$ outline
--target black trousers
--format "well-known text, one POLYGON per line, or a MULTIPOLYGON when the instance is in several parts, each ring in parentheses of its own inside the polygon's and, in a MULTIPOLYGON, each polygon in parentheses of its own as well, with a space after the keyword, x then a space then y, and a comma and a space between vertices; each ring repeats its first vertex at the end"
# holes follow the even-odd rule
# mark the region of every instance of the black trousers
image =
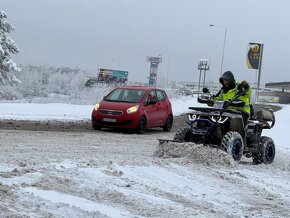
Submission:
POLYGON ((242 117, 243 117, 244 127, 247 125, 247 122, 249 118, 249 114, 245 112, 241 111, 242 117))

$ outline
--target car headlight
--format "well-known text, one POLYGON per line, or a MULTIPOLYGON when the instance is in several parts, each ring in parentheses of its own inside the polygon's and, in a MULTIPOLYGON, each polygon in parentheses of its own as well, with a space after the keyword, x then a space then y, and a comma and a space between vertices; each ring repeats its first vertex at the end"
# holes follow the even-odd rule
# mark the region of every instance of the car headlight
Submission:
POLYGON ((98 110, 100 105, 98 103, 94 106, 94 110, 97 111, 98 110))
POLYGON ((137 111, 139 107, 139 105, 134 105, 136 106, 133 106, 127 109, 127 113, 130 114, 137 112, 137 111))

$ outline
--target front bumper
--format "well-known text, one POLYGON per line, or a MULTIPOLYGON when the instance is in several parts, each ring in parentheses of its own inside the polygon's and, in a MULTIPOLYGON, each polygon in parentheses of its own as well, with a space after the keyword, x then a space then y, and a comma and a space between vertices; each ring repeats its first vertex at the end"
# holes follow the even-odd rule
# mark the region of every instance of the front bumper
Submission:
POLYGON ((139 119, 139 117, 137 114, 133 114, 124 116, 107 116, 101 115, 97 112, 93 112, 92 115, 91 119, 92 125, 103 127, 112 128, 116 128, 133 129, 137 128, 137 124, 139 119), (110 121, 106 121, 102 120, 105 118, 113 119, 116 121, 114 122, 110 121))

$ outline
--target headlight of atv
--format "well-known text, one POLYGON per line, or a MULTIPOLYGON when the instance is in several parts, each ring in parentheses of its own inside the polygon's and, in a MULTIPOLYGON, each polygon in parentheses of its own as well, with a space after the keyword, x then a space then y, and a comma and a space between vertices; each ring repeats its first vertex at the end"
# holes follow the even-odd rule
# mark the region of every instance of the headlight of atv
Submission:
POLYGON ((100 105, 98 103, 94 106, 94 110, 97 111, 98 110, 100 105))
POLYGON ((127 109, 127 113, 130 114, 137 112, 137 111, 139 107, 139 105, 134 105, 136 106, 133 106, 127 109))
POLYGON ((223 123, 227 121, 229 117, 214 116, 211 116, 210 119, 214 122, 223 123))
POLYGON ((189 121, 193 121, 199 118, 200 117, 195 114, 188 114, 188 119, 189 121))

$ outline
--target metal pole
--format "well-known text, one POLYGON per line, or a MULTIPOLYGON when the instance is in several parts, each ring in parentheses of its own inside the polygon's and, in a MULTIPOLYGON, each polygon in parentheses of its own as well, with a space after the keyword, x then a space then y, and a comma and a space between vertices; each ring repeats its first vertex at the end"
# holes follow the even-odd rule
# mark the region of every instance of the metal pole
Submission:
POLYGON ((198 89, 198 96, 199 98, 200 86, 201 74, 202 70, 200 70, 199 78, 198 89))
POLYGON ((255 95, 255 100, 254 98, 256 104, 258 102, 257 97, 258 99, 258 70, 256 70, 256 78, 255 82, 256 86, 255 95))
POLYGON ((203 89, 205 86, 205 82, 206 70, 204 70, 203 85, 203 89))
MULTIPOLYGON (((227 31, 227 27, 214 25, 215 24, 210 24, 210 28, 211 27, 221 28, 224 29, 224 38, 223 45, 222 56, 221 63, 220 74, 220 78, 223 72, 223 69, 224 55, 226 41, 227 31)), ((218 83, 219 85, 219 89, 221 84, 219 83, 218 83)))
POLYGON ((168 83, 169 81, 169 73, 170 59, 168 55, 168 60, 167 73, 167 80, 166 84, 167 82, 166 87, 170 86, 169 85, 168 83))
POLYGON ((256 94, 256 103, 260 102, 259 101, 259 92, 260 86, 261 70, 262 62, 263 48, 263 44, 261 44, 260 52, 259 61, 258 77, 258 80, 256 94))
POLYGON ((221 63, 220 76, 222 75, 223 71, 223 67, 224 55, 225 47, 226 39, 227 31, 227 27, 224 27, 225 30, 224 35, 224 40, 223 44, 222 57, 221 63))

